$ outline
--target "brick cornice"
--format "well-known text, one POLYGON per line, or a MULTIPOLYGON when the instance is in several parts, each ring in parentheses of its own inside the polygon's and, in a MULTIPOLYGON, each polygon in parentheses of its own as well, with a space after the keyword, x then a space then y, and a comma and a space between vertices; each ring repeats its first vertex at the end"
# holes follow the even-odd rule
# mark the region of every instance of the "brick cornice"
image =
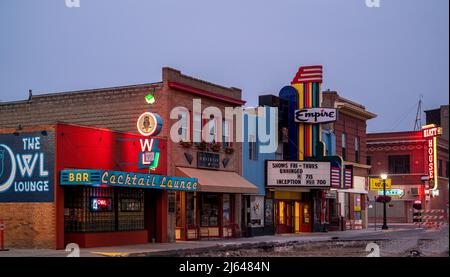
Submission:
POLYGON ((212 92, 200 89, 184 84, 183 84, 176 82, 168 82, 168 86, 171 88, 179 90, 197 95, 206 97, 236 105, 240 106, 245 104, 247 102, 246 101, 239 99, 234 98, 227 96, 222 95, 212 92))

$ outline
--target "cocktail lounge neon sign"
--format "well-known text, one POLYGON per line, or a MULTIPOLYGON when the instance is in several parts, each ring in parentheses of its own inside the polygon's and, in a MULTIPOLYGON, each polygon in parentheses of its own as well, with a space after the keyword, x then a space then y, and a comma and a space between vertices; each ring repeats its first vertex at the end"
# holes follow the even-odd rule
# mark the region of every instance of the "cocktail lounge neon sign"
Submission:
POLYGON ((62 185, 77 185, 100 186, 124 187, 141 188, 148 188, 169 190, 198 191, 198 180, 195 178, 188 178, 172 176, 167 176, 152 174, 145 174, 129 172, 112 171, 104 170, 61 170, 60 183, 62 185))

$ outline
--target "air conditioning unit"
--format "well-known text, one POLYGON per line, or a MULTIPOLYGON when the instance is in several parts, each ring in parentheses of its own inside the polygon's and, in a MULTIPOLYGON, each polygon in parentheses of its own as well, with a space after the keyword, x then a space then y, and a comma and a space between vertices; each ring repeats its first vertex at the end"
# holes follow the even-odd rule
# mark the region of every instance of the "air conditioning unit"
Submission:
POLYGON ((417 188, 411 188, 410 190, 410 194, 414 196, 418 196, 419 194, 419 189, 417 188))

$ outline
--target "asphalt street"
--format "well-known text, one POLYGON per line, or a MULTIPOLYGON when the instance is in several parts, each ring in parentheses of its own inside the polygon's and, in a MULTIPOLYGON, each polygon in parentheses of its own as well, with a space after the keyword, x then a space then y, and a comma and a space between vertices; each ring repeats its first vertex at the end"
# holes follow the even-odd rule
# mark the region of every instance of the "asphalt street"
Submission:
MULTIPOLYGON (((378 243, 383 253, 387 256, 405 256, 411 251, 416 250, 429 256, 437 256, 448 255, 448 236, 449 232, 448 225, 444 228, 436 229, 419 228, 410 224, 393 225, 387 230, 375 229, 372 225, 367 229, 332 232, 291 234, 220 240, 187 241, 170 243, 159 243, 125 246, 80 249, 80 257, 114 257, 119 256, 123 257, 144 256, 201 256, 227 255, 242 256, 270 256, 272 253, 265 250, 261 252, 261 249, 276 249, 276 255, 281 256, 356 256, 365 254, 365 245, 371 242, 378 243), (247 254, 244 250, 249 249, 253 250, 247 254), (292 250, 297 247, 298 251, 292 250)), ((10 251, 0 252, 0 257, 67 257, 71 251, 40 249, 10 249, 10 251)))

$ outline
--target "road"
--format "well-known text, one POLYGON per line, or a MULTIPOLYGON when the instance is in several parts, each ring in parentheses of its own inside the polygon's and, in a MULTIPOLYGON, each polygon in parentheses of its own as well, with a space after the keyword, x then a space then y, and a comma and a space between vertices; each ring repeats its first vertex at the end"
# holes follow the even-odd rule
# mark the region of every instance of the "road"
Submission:
MULTIPOLYGON (((218 240, 187 241, 172 243, 160 243, 126 246, 93 248, 80 250, 80 257, 91 257, 120 256, 124 257, 145 256, 243 256, 265 257, 272 256, 329 256, 333 257, 346 256, 367 256, 366 246, 370 243, 376 243, 380 251, 380 256, 448 256, 449 232, 448 226, 441 229, 425 229, 410 225, 400 224, 402 225, 390 225, 390 230, 375 230, 373 226, 367 229, 336 232, 294 234, 218 240)), ((6 252, 0 252, 0 257, 63 257, 70 254, 63 250, 29 249, 12 249, 6 252)))

